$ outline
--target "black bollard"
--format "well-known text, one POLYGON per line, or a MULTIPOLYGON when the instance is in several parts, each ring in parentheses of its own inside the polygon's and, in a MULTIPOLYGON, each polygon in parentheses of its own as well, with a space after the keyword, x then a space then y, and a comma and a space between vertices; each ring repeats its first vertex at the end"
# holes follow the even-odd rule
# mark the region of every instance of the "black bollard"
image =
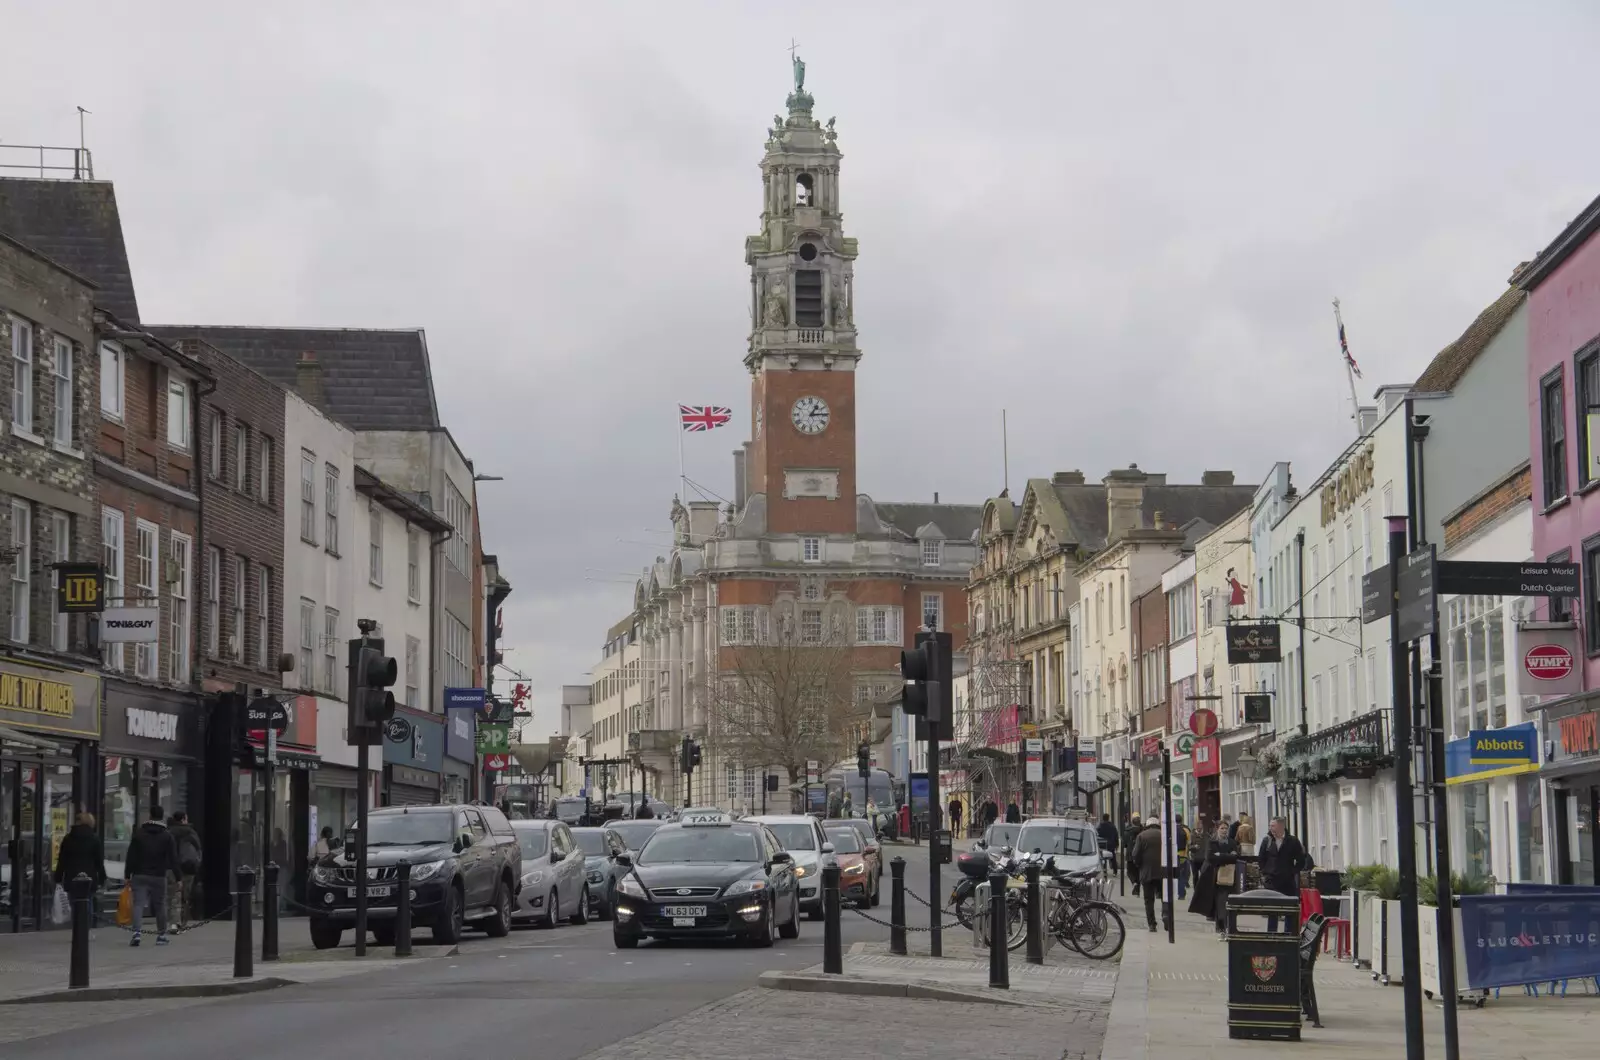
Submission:
POLYGON ((235 923, 234 978, 249 978, 253 977, 252 902, 255 874, 247 865, 236 869, 233 917, 235 923))
POLYGON ((831 860, 822 869, 822 882, 824 917, 824 972, 828 974, 842 974, 841 906, 839 889, 841 872, 836 860, 831 860))
POLYGON ((897 855, 890 863, 892 881, 891 890, 891 925, 890 948, 892 954, 903 956, 907 953, 905 892, 904 875, 906 866, 903 858, 897 855))
POLYGON ((279 956, 278 930, 279 926, 278 917, 279 885, 278 880, 280 869, 276 863, 269 862, 265 868, 263 901, 262 938, 262 952, 261 957, 264 962, 277 960, 279 956))
POLYGON ((1044 964, 1044 918, 1043 891, 1040 885, 1040 864, 1036 861, 1030 861, 1025 867, 1027 906, 1026 961, 1031 964, 1040 965, 1044 964))
POLYGON ((990 988, 1009 989, 1007 910, 1007 889, 1009 877, 1001 872, 994 872, 989 875, 990 895, 990 921, 989 940, 990 962, 990 988))
POLYGON ((396 957, 410 956, 412 952, 410 877, 411 866, 408 860, 400 860, 397 866, 397 903, 394 936, 396 957))
POLYGON ((69 890, 71 901, 71 931, 69 989, 89 988, 90 984, 90 935, 94 882, 87 874, 80 873, 70 881, 69 890))

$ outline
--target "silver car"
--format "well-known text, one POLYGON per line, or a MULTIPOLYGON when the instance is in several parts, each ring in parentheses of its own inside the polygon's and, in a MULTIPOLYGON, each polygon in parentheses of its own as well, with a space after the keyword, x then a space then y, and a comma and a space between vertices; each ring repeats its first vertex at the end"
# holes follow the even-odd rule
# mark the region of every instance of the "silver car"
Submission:
POLYGON ((777 839, 782 849, 793 856, 799 887, 800 906, 811 919, 819 919, 823 916, 820 874, 824 855, 832 855, 834 847, 827 839, 817 818, 807 815, 761 815, 745 819, 766 825, 777 839))
POLYGON ((513 922, 531 922, 552 927, 564 919, 579 925, 588 923, 591 897, 586 870, 587 860, 566 824, 558 820, 542 819, 511 821, 522 851, 522 886, 513 914, 513 922))

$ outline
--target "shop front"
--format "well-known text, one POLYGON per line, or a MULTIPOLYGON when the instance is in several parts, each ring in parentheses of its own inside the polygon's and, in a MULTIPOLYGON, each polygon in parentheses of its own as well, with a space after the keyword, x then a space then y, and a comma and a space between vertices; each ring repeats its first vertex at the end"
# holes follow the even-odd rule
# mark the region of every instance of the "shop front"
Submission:
POLYGON ((1595 842, 1596 825, 1600 823, 1600 691, 1593 691, 1538 707, 1543 742, 1548 755, 1539 772, 1549 810, 1552 855, 1553 883, 1593 886, 1600 880, 1600 845, 1595 842))
POLYGON ((121 888, 126 851, 134 833, 158 808, 164 821, 177 811, 187 811, 196 830, 203 834, 205 817, 203 772, 204 754, 200 699, 184 692, 154 688, 108 678, 104 688, 104 728, 100 745, 99 826, 108 876, 108 898, 121 888))
MULTIPOLYGON (((334 700, 318 698, 318 751, 321 766, 312 776, 312 794, 308 825, 308 848, 313 846, 324 827, 331 829, 333 837, 341 839, 356 820, 358 785, 358 748, 348 742, 348 711, 345 704, 334 700)), ((368 753, 368 806, 377 806, 383 768, 381 747, 371 747, 368 753)))
POLYGON ((1470 732, 1468 737, 1450 741, 1446 746, 1446 782, 1449 798, 1453 868, 1469 877, 1492 878, 1502 882, 1546 883, 1541 798, 1539 740, 1535 723, 1470 732))
POLYGON ((445 740, 443 719, 439 716, 399 707, 385 727, 383 735, 383 758, 385 765, 384 804, 397 806, 437 804, 440 800, 445 740))
POLYGON ((248 738, 255 750, 255 769, 240 769, 235 765, 231 866, 247 865, 258 869, 256 889, 259 898, 265 878, 260 868, 269 863, 279 866, 280 889, 288 896, 303 895, 310 844, 310 810, 313 779, 320 773, 321 761, 317 748, 319 704, 316 696, 278 696, 289 714, 287 728, 273 741, 263 740, 263 733, 250 733, 248 738))
POLYGON ((476 747, 476 709, 469 707, 452 707, 445 711, 443 773, 443 802, 458 803, 470 801, 473 793, 477 762, 476 747))
POLYGON ((0 838, 0 930, 21 931, 48 927, 48 912, 54 889, 53 870, 57 852, 77 810, 92 806, 98 757, 95 749, 100 736, 101 681, 98 674, 6 659, 0 662, 0 838))

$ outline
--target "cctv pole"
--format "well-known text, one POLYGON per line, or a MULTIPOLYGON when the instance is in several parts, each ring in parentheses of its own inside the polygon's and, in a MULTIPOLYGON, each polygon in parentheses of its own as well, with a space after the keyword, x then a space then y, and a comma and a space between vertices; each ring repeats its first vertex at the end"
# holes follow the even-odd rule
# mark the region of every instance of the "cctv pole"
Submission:
POLYGON ((1388 516, 1389 590, 1391 596, 1389 622, 1392 691, 1393 743, 1397 821, 1402 958, 1402 979, 1407 1060, 1424 1060, 1423 1016, 1416 865, 1415 800, 1412 773, 1413 754, 1410 693, 1406 649, 1400 638, 1400 574, 1407 547, 1407 518, 1403 516, 1388 516))

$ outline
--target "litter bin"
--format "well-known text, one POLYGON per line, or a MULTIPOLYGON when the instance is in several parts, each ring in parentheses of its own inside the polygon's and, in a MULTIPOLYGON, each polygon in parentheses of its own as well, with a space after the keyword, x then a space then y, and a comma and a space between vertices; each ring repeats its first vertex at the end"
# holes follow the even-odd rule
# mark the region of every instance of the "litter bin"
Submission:
POLYGON ((1226 920, 1228 939, 1228 1032, 1230 1039, 1258 1039, 1299 1041, 1301 1036, 1301 1003, 1299 938, 1299 898, 1268 890, 1253 890, 1226 898, 1226 920), (1275 921, 1281 930, 1269 931, 1267 926, 1275 921))

